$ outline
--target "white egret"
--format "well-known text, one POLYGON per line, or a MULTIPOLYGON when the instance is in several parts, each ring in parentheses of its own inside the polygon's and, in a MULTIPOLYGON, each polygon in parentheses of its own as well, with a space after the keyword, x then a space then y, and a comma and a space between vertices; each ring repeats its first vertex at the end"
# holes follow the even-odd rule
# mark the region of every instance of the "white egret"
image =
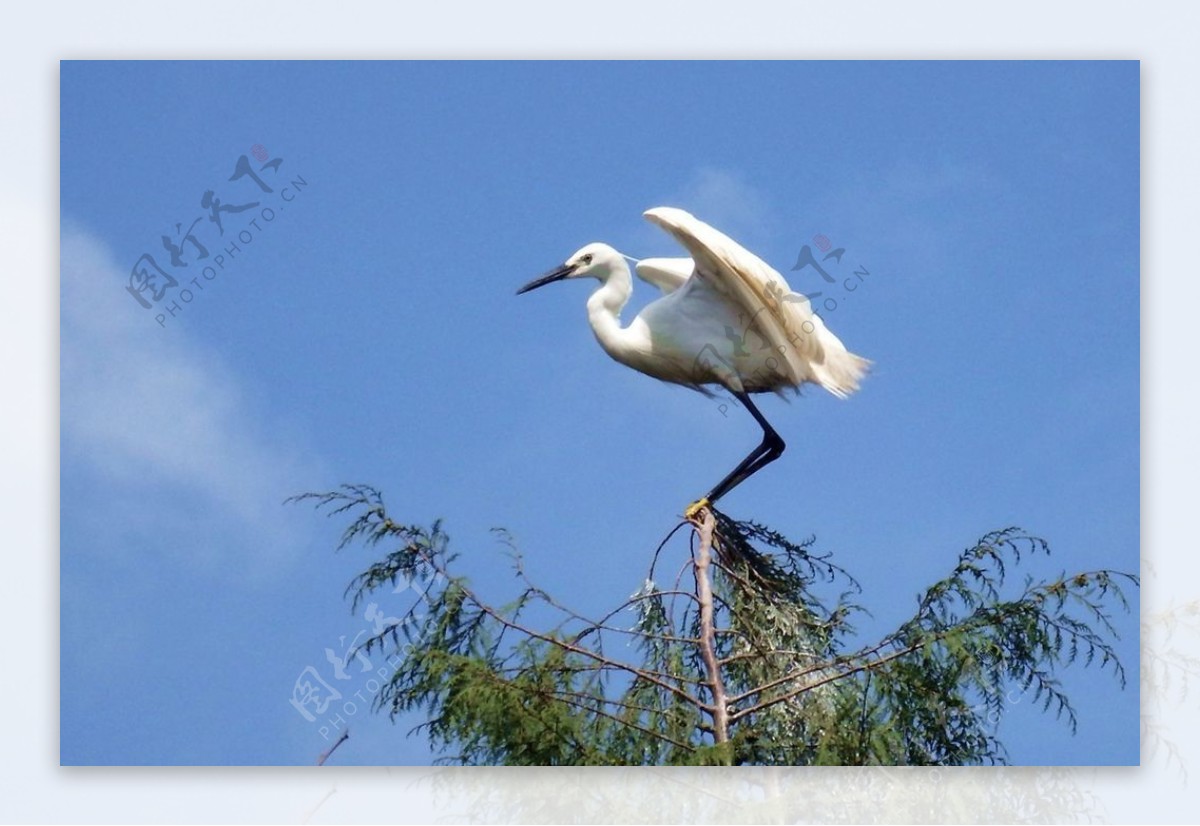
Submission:
POLYGON ((750 394, 794 390, 809 381, 842 398, 856 389, 870 362, 850 352, 812 310, 808 298, 792 292, 781 274, 733 240, 679 208, 660 207, 645 211, 645 217, 674 235, 692 257, 647 259, 636 263, 637 276, 659 288, 664 295, 646 306, 628 326, 622 327, 619 314, 632 294, 631 272, 624 256, 608 244, 594 243, 584 246, 558 267, 518 290, 518 295, 560 280, 591 277, 602 283, 587 301, 589 322, 602 348, 616 361, 655 378, 708 393, 704 385, 722 385, 748 410, 764 431, 762 442, 706 495, 686 509, 689 518, 781 455, 786 445, 750 399, 750 394))

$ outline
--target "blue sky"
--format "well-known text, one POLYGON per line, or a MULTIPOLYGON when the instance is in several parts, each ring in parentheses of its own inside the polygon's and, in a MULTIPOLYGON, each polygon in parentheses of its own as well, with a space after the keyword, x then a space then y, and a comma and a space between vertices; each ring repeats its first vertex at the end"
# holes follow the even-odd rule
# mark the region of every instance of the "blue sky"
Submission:
MULTIPOLYGON (((958 551, 988 530, 1016 523, 1049 540, 1055 555, 1028 568, 1035 575, 1104 567, 1137 571, 1139 556, 1139 72, 1137 63, 727 63, 695 64, 63 63, 61 73, 62 336, 61 755, 62 763, 310 764, 329 742, 288 703, 296 677, 311 665, 331 680, 325 654, 370 626, 341 599, 345 583, 372 559, 365 550, 332 553, 339 524, 280 501, 291 494, 358 480, 380 487, 398 517, 419 523, 442 517, 467 568, 486 591, 512 593, 492 526, 511 529, 537 581, 587 611, 611 606, 640 585, 649 554, 679 513, 758 441, 757 427, 746 414, 634 373, 605 357, 585 325, 586 284, 567 283, 516 299, 514 289, 588 242, 602 239, 637 257, 679 254, 672 240, 640 218, 648 206, 680 205, 733 236, 788 275, 798 291, 820 288, 812 273, 787 273, 802 246, 824 233, 870 276, 823 317, 850 348, 876 362, 861 392, 844 402, 812 389, 791 403, 765 398, 760 406, 789 444, 786 456, 725 499, 723 509, 817 541, 858 577, 874 617, 862 631, 885 631, 911 614, 918 591, 948 571, 958 551), (161 324, 126 291, 131 265, 146 251, 167 263, 160 237, 192 222, 208 189, 230 206, 259 201, 254 211, 224 215, 227 236, 249 234, 210 281, 191 263, 192 299, 161 324), (281 164, 260 174, 271 193, 230 175, 255 145, 281 164), (247 225, 266 206, 275 218, 247 225)), ((1130 686, 1076 667, 1062 676, 1081 716, 1077 735, 1018 700, 1000 727, 1015 764, 1137 763, 1137 603, 1133 613, 1118 618, 1130 686)), ((428 763, 425 742, 359 705, 338 762, 428 763)), ((230 245, 205 218, 195 234, 214 256, 230 245)), ((347 695, 366 690, 366 676, 351 667, 347 695)), ((639 283, 630 313, 653 295, 639 283)))

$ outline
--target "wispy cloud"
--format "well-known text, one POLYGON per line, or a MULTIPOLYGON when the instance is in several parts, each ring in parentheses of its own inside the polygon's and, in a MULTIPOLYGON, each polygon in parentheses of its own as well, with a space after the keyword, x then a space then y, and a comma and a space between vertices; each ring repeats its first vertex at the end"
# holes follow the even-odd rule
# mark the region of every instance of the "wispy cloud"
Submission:
POLYGON ((97 543, 113 548, 134 539, 144 542, 160 538, 162 553, 181 553, 191 559, 213 562, 235 555, 242 560, 272 561, 295 538, 287 531, 281 499, 317 479, 316 462, 278 434, 289 429, 250 401, 241 376, 179 327, 163 330, 125 295, 123 271, 106 245, 78 227, 64 226, 62 233, 61 398, 64 495, 85 476, 90 492, 74 517, 114 542, 97 543))
POLYGON ((769 237, 777 223, 770 205, 760 190, 735 171, 711 167, 702 167, 695 170, 679 190, 664 199, 663 204, 683 208, 751 249, 769 237))
POLYGON ((998 206, 1014 196, 1005 183, 982 164, 947 159, 928 164, 903 161, 881 169, 866 170, 841 182, 839 186, 822 194, 820 214, 807 216, 809 221, 818 222, 823 231, 845 243, 852 239, 858 253, 867 256, 877 267, 897 269, 895 262, 919 262, 921 266, 905 267, 906 276, 917 280, 926 272, 940 272, 946 264, 947 251, 958 248, 964 236, 970 237, 969 222, 985 220, 989 210, 963 208, 985 200, 998 206))

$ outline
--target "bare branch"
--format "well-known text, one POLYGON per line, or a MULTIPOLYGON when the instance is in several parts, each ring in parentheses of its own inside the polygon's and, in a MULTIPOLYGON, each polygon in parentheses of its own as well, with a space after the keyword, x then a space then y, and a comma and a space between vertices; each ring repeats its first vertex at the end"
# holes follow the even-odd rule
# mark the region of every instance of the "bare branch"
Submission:
POLYGON ((707 673, 712 699, 711 710, 715 742, 723 743, 729 740, 728 724, 729 720, 723 676, 715 651, 713 595, 709 574, 711 558, 713 529, 715 525, 715 518, 709 508, 703 508, 693 523, 699 540, 695 558, 695 579, 700 615, 700 649, 707 673))

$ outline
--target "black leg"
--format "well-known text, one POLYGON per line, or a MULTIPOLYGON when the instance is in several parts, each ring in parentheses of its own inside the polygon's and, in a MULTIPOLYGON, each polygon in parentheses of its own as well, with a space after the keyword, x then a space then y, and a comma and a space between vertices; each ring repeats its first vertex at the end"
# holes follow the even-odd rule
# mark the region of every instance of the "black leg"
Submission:
POLYGON ((705 498, 709 503, 713 503, 755 473, 781 456, 785 448, 785 443, 753 403, 747 393, 734 393, 735 397, 743 404, 763 429, 764 434, 762 442, 732 471, 714 487, 705 498))

